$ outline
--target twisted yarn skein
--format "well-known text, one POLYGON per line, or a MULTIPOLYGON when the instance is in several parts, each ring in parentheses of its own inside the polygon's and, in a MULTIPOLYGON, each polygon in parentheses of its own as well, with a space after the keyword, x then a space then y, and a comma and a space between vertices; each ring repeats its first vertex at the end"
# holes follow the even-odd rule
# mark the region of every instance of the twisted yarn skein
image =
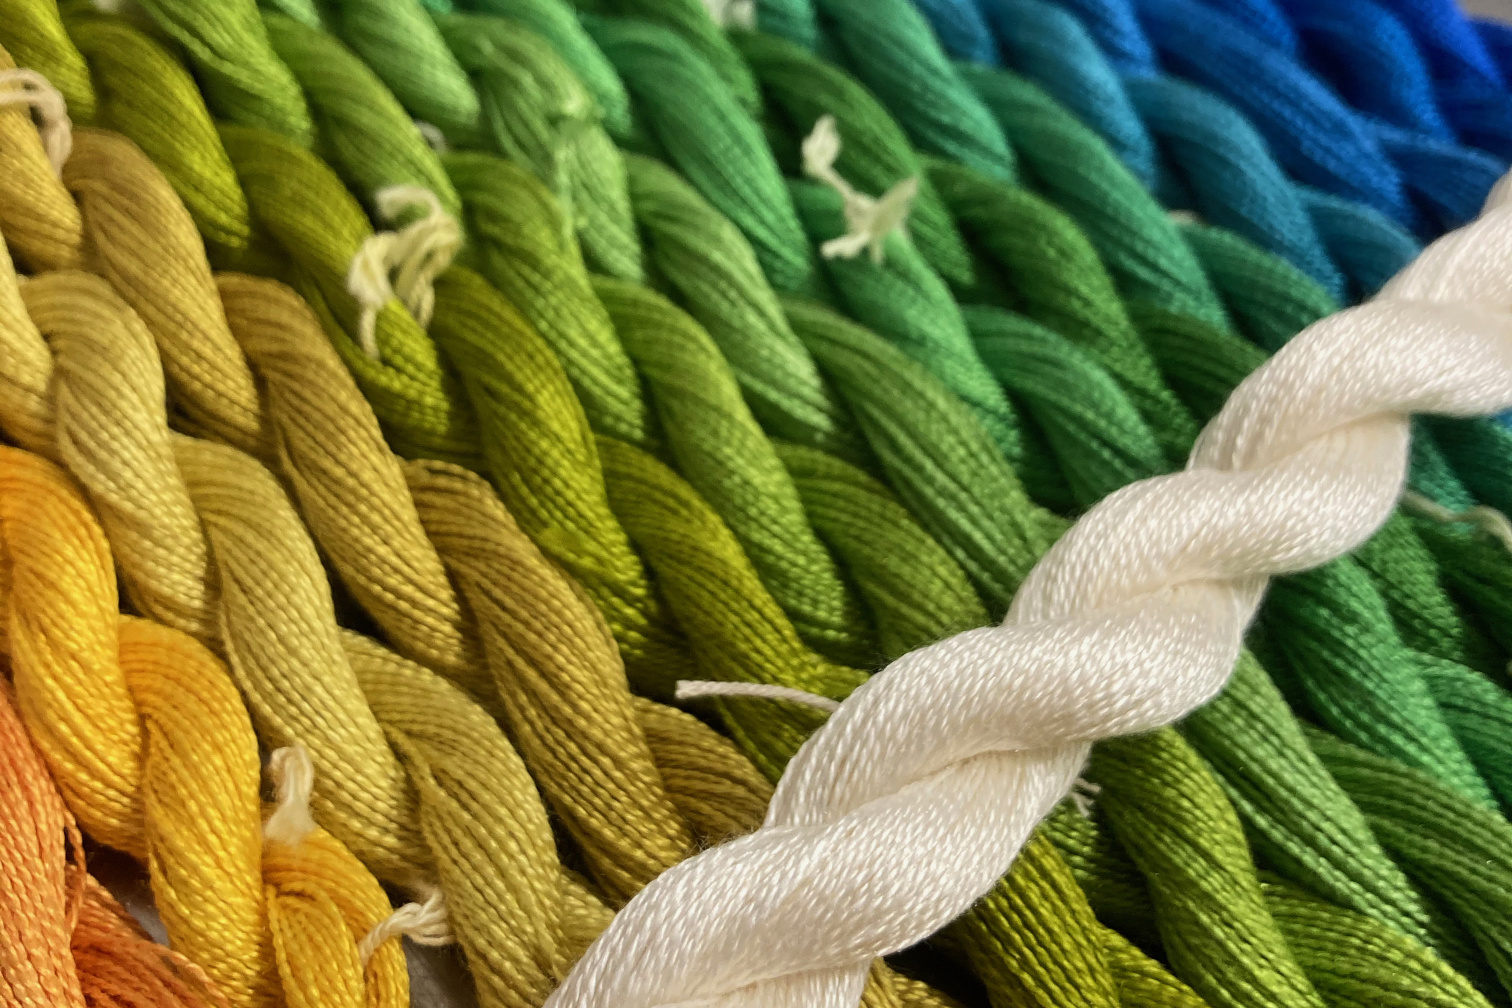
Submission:
POLYGON ((38 1004, 80 1008, 87 1004, 136 1003, 176 1008, 203 1008, 227 1004, 202 972, 178 955, 152 942, 84 866, 80 834, 21 720, 8 684, 0 688, 0 794, 0 852, 7 908, 0 916, 0 955, 5 983, 0 988, 0 1003, 17 1008, 38 1004))
POLYGON ((1408 429, 1403 414, 1423 408, 1460 412, 1502 410, 1512 398, 1512 367, 1505 319, 1475 303, 1500 293, 1512 209, 1493 203, 1479 222, 1435 243, 1375 301, 1312 327, 1242 385, 1200 441, 1188 472, 1136 484, 1110 497, 1064 536, 1026 583, 1004 628, 977 631, 914 653, 873 679, 819 731, 779 785, 766 828, 668 871, 632 902, 553 996, 553 1004, 666 1004, 693 997, 726 997, 733 1003, 853 1003, 859 985, 852 955, 912 942, 968 905, 1014 853, 974 838, 968 851, 881 868, 872 889, 849 887, 899 850, 894 823, 904 821, 937 857, 968 824, 981 825, 1002 782, 1014 790, 1013 810, 989 827, 997 837, 1016 819, 1020 836, 1072 783, 1086 751, 1083 739, 1156 725, 1207 699, 1225 679, 1268 575, 1317 563, 1362 541, 1390 511, 1405 471, 1408 429), (1106 667, 1127 687, 1126 669, 1147 667, 1152 692, 1087 694, 1097 681, 1066 668, 1042 694, 995 687, 944 692, 927 671, 992 680, 994 668, 1022 674, 1039 644, 1046 660, 1064 654, 1072 626, 1097 638, 1082 655, 1120 654, 1106 667), (740 897, 739 924, 712 928, 665 943, 672 921, 690 902, 728 892, 746 870, 762 883, 740 897), (826 907, 843 892, 858 900, 855 913, 814 920, 773 881, 812 888, 826 878, 835 880, 826 907), (885 717, 892 691, 912 688, 907 710, 936 708, 952 728, 885 717), (1121 539, 1149 560, 1144 570, 1102 546, 1123 521, 1152 533, 1121 539), (1212 487, 1214 510, 1172 506, 1161 498, 1177 485, 1212 487), (847 841, 826 844, 824 861, 788 860, 813 838, 833 837, 826 822, 843 822, 847 841), (834 775, 835 761, 875 745, 875 757, 851 764, 858 775, 834 775), (787 941, 793 922, 764 930, 788 912, 805 917, 802 942, 787 941), (724 943, 754 925, 764 933, 754 942, 724 943), (1391 362, 1362 379, 1361 370, 1379 354, 1391 362), (1318 522, 1317 493, 1325 496, 1330 523, 1318 522), (942 897, 951 878, 961 880, 955 900, 942 897), (697 948, 714 954, 707 966, 694 966, 697 948), (907 769, 883 754, 918 756, 907 769), (925 897, 898 882, 912 873, 925 897), (1013 706, 988 714, 994 695, 1013 706), (1235 506, 1254 509, 1231 525, 1235 506), (1100 611, 1094 619, 1080 624, 1075 613, 1100 611), (1285 500, 1294 485, 1314 489, 1285 500), (1173 537, 1159 546, 1162 525, 1173 537), (1040 709, 1026 718, 1025 701, 1040 709))
POLYGON ((258 794, 258 759, 250 722, 228 674, 210 654, 183 634, 116 612, 115 584, 103 535, 77 491, 55 466, 29 453, 0 448, 0 522, 11 567, 8 647, 22 713, 89 835, 143 859, 150 868, 157 907, 174 949, 203 968, 231 1005, 278 1004, 280 995, 312 1005, 401 1004, 408 998, 402 953, 392 944, 363 964, 356 944, 389 910, 379 885, 346 850, 324 834, 290 843, 263 841, 258 794), (323 934, 312 925, 348 904, 355 919, 323 934))
MULTIPOLYGON (((537 773, 547 792, 573 809, 567 818, 602 869, 605 887, 624 896, 691 849, 691 839, 675 819, 637 729, 615 650, 602 651, 603 633, 572 590, 523 540, 503 509, 490 510, 468 477, 412 469, 410 478, 439 484, 429 497, 447 522, 448 500, 470 501, 473 535, 440 552, 428 541, 399 462, 389 455, 367 406, 310 315, 290 292, 250 278, 224 275, 217 282, 220 304, 206 284, 184 282, 197 271, 181 239, 193 229, 162 180, 130 145, 116 140, 108 157, 88 158, 92 136, 69 168, 71 184, 84 201, 87 238, 120 290, 131 292, 159 283, 159 305, 167 318, 228 314, 218 339, 170 325, 154 328, 163 353, 253 378, 241 351, 250 355, 263 384, 280 464, 291 479, 310 525, 354 593, 407 653, 485 698, 502 699, 532 759, 553 761, 537 773), (494 638, 499 622, 535 611, 572 613, 557 643, 575 659, 556 658, 556 648, 539 649, 535 660, 505 674, 502 661, 498 686, 476 653, 479 626, 458 601, 442 565, 467 567, 474 611, 492 614, 482 622, 504 655, 534 644, 518 631, 494 638), (596 746, 615 755, 605 760, 555 730, 539 731, 553 723, 546 696, 521 707, 513 684, 533 663, 558 663, 562 681, 577 681, 579 689, 548 692, 566 700, 592 681, 596 746), (531 570, 553 599, 503 605, 484 585, 513 580, 517 593, 531 570), (487 542, 525 566, 507 580, 475 551, 487 542), (635 823, 619 822, 623 807, 637 809, 635 823), (602 668, 602 677, 584 681, 579 669, 602 668), (183 298, 183 290, 200 289, 198 302, 183 298), (650 862, 612 878, 644 858, 650 862), (154 243, 169 247, 147 256, 154 243), (627 807, 618 795, 635 794, 627 807), (130 193, 130 215, 121 199, 130 193)), ((750 771, 741 772, 711 734, 675 714, 664 730, 680 726, 681 745, 703 752, 708 771, 727 770, 732 808, 713 812, 715 820, 739 819, 764 802, 763 786, 750 771)), ((211 409, 223 390, 179 386, 174 394, 211 409)), ((544 676, 537 688, 556 682, 558 676, 544 676)))

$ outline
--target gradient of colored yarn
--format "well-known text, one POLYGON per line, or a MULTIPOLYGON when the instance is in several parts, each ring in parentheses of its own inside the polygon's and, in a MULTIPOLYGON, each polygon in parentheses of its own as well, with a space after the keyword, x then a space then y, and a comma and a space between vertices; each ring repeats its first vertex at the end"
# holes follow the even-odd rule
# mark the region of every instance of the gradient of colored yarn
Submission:
MULTIPOLYGON (((500 710, 525 763, 585 854, 597 886, 620 900, 699 840, 725 837, 759 813, 763 790, 732 762, 710 781, 693 779, 720 750, 676 714, 621 695, 608 625, 638 686, 663 696, 678 676, 757 678, 841 695, 861 678, 810 653, 861 666, 980 620, 1006 602, 1018 571, 1062 526, 1027 502, 1006 456, 1038 495, 1068 509, 1162 464, 1172 424, 1137 398, 1175 405, 1170 393, 1128 382, 1117 358, 1086 357, 1006 315, 971 332, 987 371, 967 353, 932 376, 899 357, 899 405, 935 395, 953 422, 922 429, 909 408, 900 419, 856 375, 888 358, 889 345, 814 306, 780 301, 773 290, 829 298, 883 330, 890 282, 841 264, 817 271, 811 237, 839 221, 830 193, 798 185, 797 258, 779 204, 704 188, 733 224, 656 161, 624 160, 595 129, 540 129, 533 101, 555 102, 574 128, 594 95, 612 135, 676 162, 700 188, 719 172, 710 141, 637 120, 649 78, 619 84, 613 53, 668 44, 634 23, 594 25, 606 59, 563 7, 497 4, 484 17, 440 16, 438 36, 418 6, 352 7, 336 25, 413 113, 461 147, 494 147, 517 165, 473 154, 435 158, 394 99, 298 5, 240 28, 272 45, 203 53, 198 29, 153 8, 196 60, 212 108, 235 123, 269 126, 286 140, 226 126, 221 145, 191 83, 163 52, 118 22, 86 17, 70 28, 98 74, 118 74, 104 121, 130 132, 162 166, 218 256, 289 280, 315 309, 256 281, 221 280, 218 294, 228 319, 281 307, 195 394, 204 343, 179 342, 150 315, 173 301, 167 284, 132 303, 159 344, 181 428, 270 457, 269 430, 310 532, 394 648, 500 710), (299 149, 316 137, 362 203, 396 181, 423 185, 468 224, 467 265, 441 278, 429 338, 394 300, 379 311, 376 361, 362 349, 344 267, 371 230, 333 175, 299 149), (395 452, 487 472, 504 503, 463 468, 388 459, 367 411, 343 390, 317 428, 311 404, 346 377, 273 334, 286 325, 317 341, 323 328, 370 399, 395 452), (564 644, 590 652, 521 658, 510 620, 534 627, 531 608, 490 589, 504 570, 531 572, 541 607, 574 613, 564 644), (592 723, 607 703, 640 764, 613 784, 621 763, 569 750, 575 732, 552 722, 592 723), (946 480, 918 474, 957 428, 971 446, 957 468, 983 518, 939 506, 946 480), (536 40, 505 32, 495 13, 521 18, 559 47, 579 76, 562 75, 536 40), (445 40, 426 60, 388 56, 404 17, 419 18, 405 41, 445 40), (586 703, 555 686, 582 662, 607 671, 586 703), (351 502, 373 479, 387 480, 382 521, 351 502), (697 259, 713 240, 728 258, 701 287, 697 259), (364 450, 329 452, 323 424, 340 424, 364 450), (455 58, 481 83, 474 95, 439 68, 455 58), (678 305, 640 287, 649 263, 678 305), (414 548, 386 567, 384 545, 401 533, 414 548), (256 419, 259 379, 274 389, 269 421, 256 419), (1048 393, 1069 376, 1086 395, 1064 403, 1048 393), (1037 358, 1057 368, 1037 386, 1022 369, 1037 358), (657 750, 657 738, 697 740, 675 756, 657 750), (694 801, 682 801, 668 769, 680 769, 694 801), (219 414, 215 402, 230 387, 240 404, 219 414), (287 356, 282 370, 260 361, 259 349, 287 356), (482 628, 466 625, 458 593, 482 628), (512 706, 521 688, 544 694, 512 706)), ((1278 1003, 1371 996, 1332 973, 1346 947, 1377 947, 1373 920, 1348 918, 1352 944, 1316 940, 1347 925, 1255 875, 1228 794, 1170 735, 1132 777, 1103 767, 1120 791, 1105 803, 1162 898, 1162 926, 1181 930, 1186 905, 1243 905, 1232 948, 1245 949, 1259 927, 1289 966, 1274 967, 1278 1003), (1191 817, 1161 834, 1130 799, 1145 786, 1161 797, 1194 787, 1213 832, 1194 835, 1191 817), (1173 850, 1221 850, 1224 879, 1206 890, 1173 850)), ((1010 888, 962 931, 975 965, 1002 1003, 1196 1003, 1194 994, 1087 915, 1050 940, 1023 938, 1079 894, 1024 905, 1010 888), (1086 957, 1068 980, 1045 950, 1086 957)), ((1408 240, 1381 216, 1295 188, 1258 155, 1226 185, 1203 189, 1207 217, 1244 204, 1244 184, 1272 185, 1260 211, 1233 211, 1233 226, 1341 293, 1370 291, 1408 240)), ((1336 895, 1439 946, 1469 973, 1482 969, 1464 936, 1430 920, 1351 808, 1348 844, 1387 879, 1372 895, 1336 895)), ((720 701, 736 737, 771 774, 817 719, 761 701, 720 701)), ((627 13, 672 22, 747 105, 759 105, 758 83, 694 6, 648 4, 627 13)), ((1475 1003, 1463 981, 1434 975, 1431 954, 1393 934, 1405 999, 1475 1003)), ((84 62, 18 16, 17 53, 29 43, 79 108, 92 104, 84 62)), ((1218 236, 1192 240, 1214 281, 1261 262, 1218 236)), ((1070 877, 1048 845, 1022 860, 1018 884, 1052 892, 1070 877)), ((1218 1004, 1253 964, 1221 962, 1185 962, 1218 1004)), ((1464 727, 1494 744, 1501 694, 1464 707, 1464 727)), ((161 267, 120 258, 105 271, 123 297, 161 267)), ((1505 907, 1481 912, 1476 939, 1495 967, 1505 907)), ((1170 378, 1184 396, 1222 396, 1228 373, 1170 378)), ((928 1002, 931 996, 879 970, 870 995, 928 1002)), ((933 203, 944 244, 925 246, 929 216, 920 206, 910 226, 919 245, 948 256, 951 223, 933 203)), ((1207 133, 1261 143, 1215 111, 1207 133)), ((1282 311, 1240 317, 1284 339, 1282 311)), ((1448 205, 1450 184, 1422 168, 1418 184, 1448 205)), ((957 350, 924 342, 913 353, 935 368, 957 350)), ((952 297, 918 299, 916 332, 952 297)), ((904 278, 929 288, 936 258, 904 278)), ((1475 893, 1475 881, 1455 875, 1440 890, 1475 893)), ((1472 792, 1477 769, 1447 768, 1472 792)), ((759 138, 739 154, 769 157, 759 138)), ((1224 285, 1224 298, 1262 295, 1224 285)), ((1473 843, 1500 844, 1494 826, 1473 843)))

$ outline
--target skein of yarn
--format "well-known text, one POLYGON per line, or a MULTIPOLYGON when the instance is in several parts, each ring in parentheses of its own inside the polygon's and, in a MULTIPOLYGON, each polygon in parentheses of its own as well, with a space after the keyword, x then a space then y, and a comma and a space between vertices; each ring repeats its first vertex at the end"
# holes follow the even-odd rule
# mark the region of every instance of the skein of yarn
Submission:
POLYGON ((105 1004, 137 1004, 171 1008, 209 1008, 227 1003, 205 975, 185 959, 152 942, 121 906, 84 867, 81 835, 22 723, 8 682, 0 685, 0 859, 0 980, 0 1004, 15 1008, 43 1005, 71 1008, 105 1004))
POLYGON ((1138 483, 1111 496, 1080 521, 1032 572, 1003 627, 970 632, 905 656, 852 695, 789 765, 762 830, 671 869, 631 902, 553 995, 551 1005, 656 1005, 698 999, 730 1004, 854 1004, 865 956, 914 943, 965 909, 1002 871, 1034 823, 1066 792, 1085 759, 1088 740, 1162 725, 1210 697, 1226 678, 1269 575, 1314 566, 1359 544, 1390 513, 1405 473, 1409 412, 1483 413, 1512 406, 1512 335, 1500 313, 1481 304, 1503 298, 1512 242, 1512 210, 1494 197, 1479 221, 1433 244, 1373 302, 1312 326, 1245 382, 1205 431, 1186 472, 1138 483), (698 919, 695 933, 678 922, 698 919))

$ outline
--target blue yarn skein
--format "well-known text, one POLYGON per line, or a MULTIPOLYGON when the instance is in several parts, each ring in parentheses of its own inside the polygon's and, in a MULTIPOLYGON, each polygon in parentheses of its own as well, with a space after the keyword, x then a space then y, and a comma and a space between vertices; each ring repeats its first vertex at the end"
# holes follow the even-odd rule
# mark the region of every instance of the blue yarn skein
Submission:
MULTIPOLYGON (((1285 52, 1245 32, 1243 24, 1195 0, 1135 0, 1140 20, 1168 68, 1221 94, 1241 108, 1268 139, 1279 160, 1298 178, 1337 194, 1360 199, 1430 238, 1465 221, 1479 211, 1480 202, 1506 166, 1488 155, 1455 146, 1363 116, 1346 106, 1337 95, 1285 52), (1479 194, 1466 200, 1467 191, 1479 194)), ((1066 0, 1076 5, 1116 3, 1122 0, 1066 0)))
POLYGON ((1397 126, 1482 150, 1504 159, 1512 156, 1512 103, 1505 79, 1476 28, 1451 4, 1430 4, 1432 11, 1405 18, 1382 0, 1227 0, 1208 0, 1210 5, 1231 15, 1238 9, 1267 8, 1277 18, 1288 20, 1296 41, 1286 50, 1334 87, 1354 107, 1397 126), (1438 31, 1422 31, 1424 23, 1438 31))
POLYGON ((1376 211, 1294 184, 1274 161, 1265 142, 1237 110, 1210 93, 1162 73, 1136 21, 1108 5, 1096 40, 1078 17, 1063 8, 1037 0, 915 0, 949 51, 971 62, 990 64, 1004 62, 1054 95, 1106 141, 1133 173, 1169 205, 1191 209, 1291 262, 1343 301, 1370 295, 1415 255, 1418 247, 1411 236, 1376 211))

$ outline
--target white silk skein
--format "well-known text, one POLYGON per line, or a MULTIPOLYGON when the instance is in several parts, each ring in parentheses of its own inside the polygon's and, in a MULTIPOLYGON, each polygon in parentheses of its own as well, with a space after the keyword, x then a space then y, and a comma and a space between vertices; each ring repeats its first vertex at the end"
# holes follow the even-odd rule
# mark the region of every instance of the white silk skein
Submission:
POLYGON ((1358 546, 1387 518, 1402 491, 1411 413, 1478 415, 1512 408, 1512 186, 1504 179, 1478 221, 1435 242, 1372 301, 1313 324, 1241 385, 1199 439, 1185 471, 1133 484, 1109 496, 1079 521, 1032 570, 1002 625, 973 630, 905 655, 853 693, 792 759, 760 830, 684 861, 657 878, 626 906, 547 1002, 548 1008, 655 1008, 675 1005, 738 1008, 855 1008, 872 958, 915 944, 965 911, 1004 874, 1040 819, 1069 791, 1096 739, 1166 726, 1221 691, 1270 577, 1318 566, 1358 546))

